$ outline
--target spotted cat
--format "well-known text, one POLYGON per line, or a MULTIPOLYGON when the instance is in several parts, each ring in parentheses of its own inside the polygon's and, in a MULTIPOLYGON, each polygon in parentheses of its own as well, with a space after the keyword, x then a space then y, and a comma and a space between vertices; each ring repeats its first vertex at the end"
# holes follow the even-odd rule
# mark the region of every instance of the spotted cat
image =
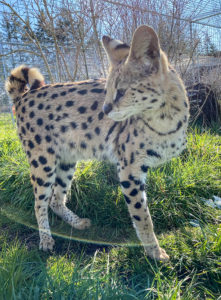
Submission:
POLYGON ((89 80, 80 82, 52 84, 46 85, 43 77, 37 69, 20 66, 12 71, 6 83, 6 90, 13 99, 16 110, 18 133, 28 157, 31 171, 31 178, 35 196, 35 211, 40 233, 40 248, 44 250, 52 249, 54 244, 49 227, 48 216, 48 206, 65 221, 75 228, 83 230, 92 224, 89 219, 79 217, 66 207, 66 195, 71 183, 76 161, 87 159, 102 159, 106 157, 117 166, 120 183, 134 226, 147 254, 154 259, 167 260, 170 258, 160 246, 153 230, 153 226, 147 203, 145 191, 145 181, 148 168, 157 166, 180 154, 185 147, 189 113, 189 106, 184 86, 180 78, 168 62, 165 53, 161 50, 158 38, 154 30, 146 25, 141 25, 135 32, 130 46, 120 41, 104 36, 103 43, 110 62, 110 71, 107 79, 89 80))

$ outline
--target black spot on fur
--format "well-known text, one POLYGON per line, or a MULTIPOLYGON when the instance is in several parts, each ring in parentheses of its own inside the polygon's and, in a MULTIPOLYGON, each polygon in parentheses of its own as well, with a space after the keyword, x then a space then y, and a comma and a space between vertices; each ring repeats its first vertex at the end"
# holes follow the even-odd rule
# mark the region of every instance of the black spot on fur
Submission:
POLYGON ((74 105, 74 101, 70 100, 66 102, 66 107, 70 107, 74 105))
POLYGON ((140 202, 136 202, 134 206, 136 209, 140 209, 142 206, 140 202))
POLYGON ((88 140, 91 140, 92 139, 92 135, 90 133, 86 133, 85 136, 86 138, 87 136, 88 140))
POLYGON ((56 177, 56 183, 62 187, 65 188, 66 186, 66 185, 62 180, 60 177, 56 177))
POLYGON ((126 142, 127 144, 130 140, 130 134, 129 132, 127 136, 126 142))
POLYGON ((61 96, 65 96, 66 95, 66 91, 62 91, 60 94, 61 96))
POLYGON ((54 154, 55 152, 53 148, 49 147, 47 150, 48 153, 50 154, 54 154))
POLYGON ((182 111, 179 109, 181 108, 176 107, 175 105, 171 105, 171 109, 172 108, 178 112, 182 111))
POLYGON ((29 148, 32 149, 35 147, 33 142, 29 140, 28 143, 29 148))
POLYGON ((142 165, 141 168, 142 171, 146 173, 148 169, 148 166, 144 165, 142 165))
POLYGON ((130 164, 133 164, 135 160, 134 156, 134 152, 132 152, 131 155, 130 160, 130 164))
POLYGON ((81 128, 84 130, 88 128, 87 123, 85 123, 85 122, 81 124, 81 128))
POLYGON ((45 166, 43 170, 46 172, 50 172, 52 169, 48 166, 46 166, 46 168, 45 166))
POLYGON ((61 84, 57 84, 52 87, 56 88, 63 87, 65 85, 61 84))
MULTIPOLYGON (((140 191, 144 191, 145 190, 145 186, 146 185, 142 184, 140 186, 140 191)), ((140 183, 140 182, 139 181, 139 183, 140 183)))
POLYGON ((54 99, 58 97, 58 94, 56 93, 54 94, 52 94, 51 98, 54 99))
POLYGON ((151 149, 149 149, 146 151, 148 156, 153 156, 159 158, 161 158, 161 156, 155 151, 151 149))
POLYGON ((133 131, 135 137, 139 136, 138 135, 138 133, 136 129, 134 129, 134 133, 133 131))
POLYGON ((26 152, 28 157, 30 158, 31 156, 31 152, 27 150, 26 152))
POLYGON ((95 132, 98 136, 100 133, 100 128, 98 127, 95 128, 95 132))
POLYGON ((127 203, 128 204, 132 203, 131 202, 130 198, 128 196, 124 195, 125 200, 127 203))
POLYGON ((47 177, 52 177, 54 173, 52 172, 48 174, 47 177))
POLYGON ((41 144, 41 136, 37 134, 36 136, 35 134, 35 141, 39 144, 41 144))
POLYGON ((37 161, 35 159, 31 161, 31 165, 32 165, 36 168, 39 166, 37 161))
POLYGON ((80 145, 80 146, 82 149, 86 149, 87 148, 87 144, 85 142, 81 142, 80 145))
POLYGON ((89 116, 87 120, 88 120, 88 121, 90 124, 93 120, 92 116, 89 116))
POLYGON ((49 110, 51 107, 51 105, 48 105, 44 108, 47 110, 49 110))
POLYGON ((182 126, 182 122, 180 120, 177 125, 176 131, 178 131, 182 126))
POLYGON ((130 193, 130 196, 136 196, 138 194, 138 190, 134 188, 130 193))
POLYGON ((64 133, 68 131, 68 126, 63 125, 59 128, 62 130, 60 131, 64 133))
POLYGON ((110 134, 111 135, 115 128, 118 124, 118 122, 115 122, 110 128, 106 137, 105 138, 105 142, 107 142, 109 138, 110 134))
POLYGON ((42 110, 44 106, 41 102, 38 106, 38 109, 41 110, 42 110))
POLYGON ((57 113, 58 112, 62 110, 62 105, 59 105, 56 109, 57 113))
POLYGON ((82 114, 86 112, 87 108, 83 106, 80 106, 78 109, 78 111, 82 114))
POLYGON ((91 110, 96 110, 98 106, 98 102, 96 100, 91 106, 91 110))
POLYGON ((30 118, 34 118, 35 114, 33 111, 31 112, 30 112, 29 116, 30 118))
POLYGON ((71 149, 75 148, 75 143, 71 142, 69 144, 70 148, 73 148, 71 149))
POLYGON ((41 194, 39 197, 39 200, 41 200, 45 199, 46 195, 45 194, 41 194))
POLYGON ((90 92, 95 93, 103 93, 104 91, 104 89, 103 89, 93 88, 95 89, 91 89, 90 92))
POLYGON ((56 116, 58 117, 54 120, 57 122, 58 122, 63 118, 60 116, 56 116))
POLYGON ((102 120, 104 116, 104 113, 101 111, 98 115, 98 120, 102 120))
POLYGON ((46 134, 45 139, 48 143, 51 142, 52 139, 51 138, 48 134, 47 136, 46 134))
POLYGON ((75 129, 77 126, 78 125, 74 122, 72 122, 70 123, 72 128, 75 129))
POLYGON ((26 131, 24 127, 22 125, 21 130, 23 135, 26 135, 26 131))
POLYGON ((44 181, 39 177, 38 178, 37 176, 36 181, 39 186, 43 186, 44 185, 44 181))
POLYGON ((131 184, 130 183, 129 181, 121 181, 120 184, 125 188, 129 188, 131 184))
POLYGON ((85 89, 86 90, 82 90, 78 91, 78 94, 83 95, 87 94, 87 90, 85 89))
POLYGON ((47 159, 43 156, 39 156, 38 160, 39 160, 40 163, 44 165, 45 164, 47 163, 47 159))
POLYGON ((49 120, 53 120, 54 116, 51 112, 48 116, 49 120))
POLYGON ((69 92, 73 92, 77 90, 76 88, 71 88, 67 91, 69 92))
POLYGON ((128 159, 124 158, 124 166, 126 167, 128 164, 127 160, 128 159))
POLYGON ((141 221, 141 220, 140 216, 134 215, 133 214, 133 218, 137 221, 141 221))
POLYGON ((37 121, 37 125, 42 126, 43 124, 43 119, 42 118, 38 118, 37 121))
POLYGON ((61 163, 59 166, 60 169, 64 171, 70 171, 68 170, 72 167, 70 166, 72 165, 68 164, 61 163))

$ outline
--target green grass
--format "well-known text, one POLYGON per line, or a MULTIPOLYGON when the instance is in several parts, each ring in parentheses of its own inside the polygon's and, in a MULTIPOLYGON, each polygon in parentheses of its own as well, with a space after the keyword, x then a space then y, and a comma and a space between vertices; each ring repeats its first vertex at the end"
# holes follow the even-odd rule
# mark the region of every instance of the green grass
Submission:
POLYGON ((206 206, 203 199, 208 199, 215 195, 221 197, 221 164, 220 153, 221 139, 218 130, 189 129, 188 146, 182 155, 160 168, 149 171, 146 188, 150 209, 159 241, 172 259, 165 264, 148 259, 140 246, 133 228, 117 181, 115 168, 110 164, 92 161, 79 163, 75 175, 75 180, 69 195, 69 207, 82 217, 90 217, 93 225, 89 230, 81 232, 72 229, 50 212, 50 223, 56 242, 55 251, 47 254, 38 251, 39 238, 34 213, 34 198, 30 182, 28 163, 14 128, 9 121, 5 127, 6 116, 0 120, 0 299, 149 299, 221 299, 221 225, 220 210, 206 206), (199 227, 192 227, 189 223, 193 220, 199 221, 199 227))

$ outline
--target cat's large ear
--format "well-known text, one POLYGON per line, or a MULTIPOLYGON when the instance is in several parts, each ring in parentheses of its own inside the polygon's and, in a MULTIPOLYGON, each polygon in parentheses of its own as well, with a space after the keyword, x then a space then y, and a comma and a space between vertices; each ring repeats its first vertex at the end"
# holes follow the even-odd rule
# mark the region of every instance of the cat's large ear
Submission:
POLYGON ((158 64, 160 57, 160 46, 158 37, 155 31, 150 27, 146 25, 141 25, 143 26, 138 27, 134 33, 130 49, 129 55, 127 61, 129 62, 134 61, 138 61, 145 62, 145 60, 147 60, 158 64))
POLYGON ((130 48, 128 45, 118 40, 113 39, 108 36, 103 36, 102 40, 104 48, 107 54, 109 61, 111 65, 115 65, 119 64, 122 60, 128 56, 130 48))

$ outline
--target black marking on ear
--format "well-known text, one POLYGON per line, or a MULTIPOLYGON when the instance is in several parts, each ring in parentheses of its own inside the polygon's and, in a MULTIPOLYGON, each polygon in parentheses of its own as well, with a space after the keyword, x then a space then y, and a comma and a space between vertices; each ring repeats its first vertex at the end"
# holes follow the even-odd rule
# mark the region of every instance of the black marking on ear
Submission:
POLYGON ((121 44, 118 44, 115 48, 115 50, 122 49, 129 49, 130 48, 129 45, 128 45, 125 43, 121 44))
POLYGON ((147 52, 147 56, 151 58, 151 59, 160 58, 160 51, 157 49, 153 49, 149 48, 147 52))

